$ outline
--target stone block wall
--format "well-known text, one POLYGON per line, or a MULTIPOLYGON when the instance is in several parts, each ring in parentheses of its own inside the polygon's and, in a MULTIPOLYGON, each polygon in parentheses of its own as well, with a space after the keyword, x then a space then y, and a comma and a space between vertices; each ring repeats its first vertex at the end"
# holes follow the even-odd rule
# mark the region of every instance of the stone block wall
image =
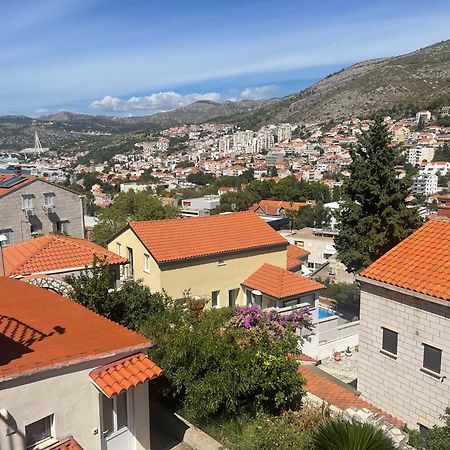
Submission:
POLYGON ((412 293, 408 295, 395 290, 362 282, 360 324, 360 339, 358 369, 358 389, 363 397, 376 406, 405 421, 410 427, 417 428, 419 424, 430 428, 435 424, 442 424, 439 417, 450 404, 450 353, 450 305, 439 304, 419 298, 412 293), (441 377, 436 377, 421 370, 423 363, 423 342, 442 349, 441 377), (398 350, 396 359, 381 352, 382 346, 382 326, 398 332, 398 350))

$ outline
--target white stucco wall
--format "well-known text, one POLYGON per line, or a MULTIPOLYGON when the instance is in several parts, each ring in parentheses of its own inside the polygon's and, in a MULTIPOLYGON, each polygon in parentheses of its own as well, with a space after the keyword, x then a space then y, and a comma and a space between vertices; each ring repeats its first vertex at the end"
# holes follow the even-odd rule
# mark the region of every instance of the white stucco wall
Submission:
MULTIPOLYGON (((55 436, 58 440, 72 435, 85 450, 102 450, 100 414, 100 398, 101 394, 91 381, 88 373, 95 368, 125 356, 121 355, 74 366, 62 368, 47 372, 0 383, 0 408, 6 409, 14 419, 17 425, 17 432, 7 436, 7 425, 0 419, 0 449, 25 450, 25 426, 53 414, 55 436)), ((132 432, 136 439, 136 450, 146 450, 150 448, 148 393, 148 382, 134 389, 133 396, 133 421, 132 432)))

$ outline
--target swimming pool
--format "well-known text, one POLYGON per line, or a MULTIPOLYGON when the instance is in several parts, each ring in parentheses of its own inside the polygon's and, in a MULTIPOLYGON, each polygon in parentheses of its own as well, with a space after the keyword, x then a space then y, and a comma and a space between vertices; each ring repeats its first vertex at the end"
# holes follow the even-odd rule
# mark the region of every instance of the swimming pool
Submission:
POLYGON ((327 308, 321 307, 319 307, 319 312, 318 316, 319 320, 325 318, 337 315, 336 312, 327 308))

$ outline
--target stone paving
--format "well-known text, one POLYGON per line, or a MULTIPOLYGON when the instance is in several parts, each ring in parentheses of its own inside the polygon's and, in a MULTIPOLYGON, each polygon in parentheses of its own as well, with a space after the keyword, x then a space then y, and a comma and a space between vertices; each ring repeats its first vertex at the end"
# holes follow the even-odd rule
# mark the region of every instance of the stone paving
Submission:
POLYGON ((358 353, 356 348, 351 348, 352 356, 348 357, 343 353, 341 353, 341 361, 336 361, 333 357, 322 360, 322 363, 318 367, 325 372, 331 375, 345 383, 356 387, 358 353))

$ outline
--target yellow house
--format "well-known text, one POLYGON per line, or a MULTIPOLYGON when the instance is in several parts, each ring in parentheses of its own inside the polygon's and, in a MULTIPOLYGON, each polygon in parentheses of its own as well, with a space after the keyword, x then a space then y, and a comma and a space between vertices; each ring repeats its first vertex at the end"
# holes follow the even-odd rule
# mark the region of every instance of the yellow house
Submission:
MULTIPOLYGON (((129 262, 126 275, 136 280, 141 279, 153 292, 165 290, 172 298, 182 298, 184 292, 190 290, 190 294, 203 297, 210 301, 211 306, 224 306, 243 305, 251 302, 251 293, 258 290, 243 285, 244 281, 266 264, 277 267, 287 272, 288 260, 287 250, 288 242, 254 213, 246 212, 201 217, 155 221, 131 222, 109 241, 108 247, 111 251, 128 258, 129 262)), ((297 293, 294 286, 290 300, 304 292, 304 278, 295 275, 299 279, 297 293)))

